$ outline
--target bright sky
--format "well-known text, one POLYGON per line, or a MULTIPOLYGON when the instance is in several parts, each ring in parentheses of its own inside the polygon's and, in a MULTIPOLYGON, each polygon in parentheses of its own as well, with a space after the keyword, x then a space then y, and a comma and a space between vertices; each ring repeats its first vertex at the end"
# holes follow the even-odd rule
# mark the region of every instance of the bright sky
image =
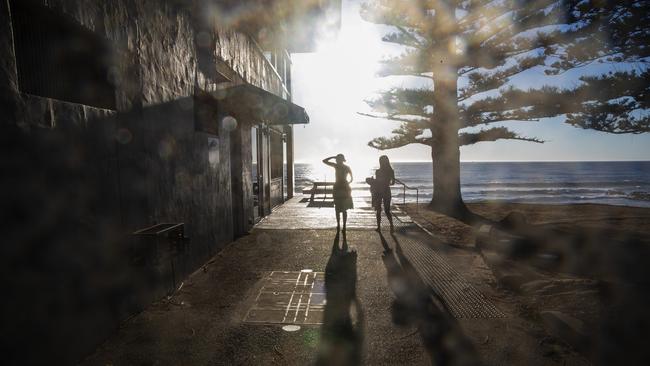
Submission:
MULTIPOLYGON (((293 64, 292 77, 294 102, 306 108, 311 120, 307 126, 295 126, 295 141, 296 161, 313 163, 340 152, 346 155, 348 162, 354 166, 368 166, 376 163, 379 156, 386 153, 392 161, 430 161, 430 147, 412 144, 406 147, 381 152, 366 145, 374 137, 389 136, 392 129, 398 127, 399 123, 360 116, 356 112, 370 112, 364 101, 378 91, 393 86, 408 85, 413 81, 398 77, 380 78, 376 76, 377 63, 382 57, 397 51, 395 47, 382 42, 380 38, 386 28, 363 21, 359 15, 359 2, 355 0, 343 0, 342 25, 337 40, 323 41, 314 53, 292 55, 293 64)), ((534 136, 547 141, 543 144, 515 141, 484 142, 461 148, 461 161, 497 161, 522 160, 526 161, 589 160, 650 160, 650 134, 636 135, 613 135, 595 131, 578 129, 562 123, 562 117, 532 122, 512 122, 502 124, 512 128, 523 135, 534 136)))

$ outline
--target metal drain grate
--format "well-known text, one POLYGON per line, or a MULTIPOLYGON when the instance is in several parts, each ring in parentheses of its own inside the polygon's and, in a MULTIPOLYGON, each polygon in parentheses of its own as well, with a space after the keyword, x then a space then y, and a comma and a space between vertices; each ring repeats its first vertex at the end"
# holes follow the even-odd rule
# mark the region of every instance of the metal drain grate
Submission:
MULTIPOLYGON (((452 268, 442 256, 415 240, 400 235, 399 242, 405 255, 420 274, 424 282, 439 293, 446 302, 454 318, 503 318, 507 316, 493 304, 458 272, 452 268)), ((400 225, 401 230, 418 229, 413 225, 400 225)))
POLYGON ((294 272, 280 271, 273 271, 266 277, 255 302, 244 318, 245 323, 314 325, 322 324, 322 318, 325 302, 324 273, 307 271, 294 272))

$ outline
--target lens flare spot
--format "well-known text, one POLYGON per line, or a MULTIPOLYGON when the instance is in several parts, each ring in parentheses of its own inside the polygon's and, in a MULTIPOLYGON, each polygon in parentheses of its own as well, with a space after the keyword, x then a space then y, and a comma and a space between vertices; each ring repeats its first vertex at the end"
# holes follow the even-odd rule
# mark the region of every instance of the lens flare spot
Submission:
POLYGON ((159 155, 161 158, 166 160, 172 157, 174 153, 175 147, 175 141, 172 137, 161 140, 158 146, 158 151, 159 155))
POLYGON ((227 116, 223 118, 222 123, 224 130, 229 132, 235 130, 237 127, 237 121, 234 117, 230 116, 227 116))
POLYGON ((127 144, 131 142, 133 137, 131 131, 126 128, 120 128, 116 133, 116 140, 121 144, 127 144))

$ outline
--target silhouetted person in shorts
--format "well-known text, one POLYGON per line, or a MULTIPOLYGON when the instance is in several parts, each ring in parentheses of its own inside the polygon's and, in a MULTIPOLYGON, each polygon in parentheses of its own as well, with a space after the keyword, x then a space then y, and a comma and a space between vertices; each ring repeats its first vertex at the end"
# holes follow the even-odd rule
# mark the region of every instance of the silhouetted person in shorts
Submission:
POLYGON ((380 231, 381 219, 381 208, 383 203, 385 213, 389 221, 391 232, 394 229, 392 215, 390 209, 392 195, 390 186, 395 183, 395 178, 394 171, 390 164, 388 157, 386 155, 382 155, 379 159, 380 168, 376 172, 376 176, 373 184, 371 188, 373 192, 372 197, 372 204, 376 211, 377 231, 380 231))
POLYGON ((343 230, 346 231, 347 215, 347 210, 353 208, 353 201, 352 201, 350 184, 353 180, 351 169, 347 165, 343 164, 346 160, 343 154, 338 154, 338 155, 327 158, 323 160, 323 163, 334 168, 336 179, 334 185, 333 193, 337 224, 337 230, 340 230, 340 217, 342 212, 343 218, 343 230), (335 158, 335 163, 330 161, 335 158), (348 182, 348 176, 349 175, 350 179, 348 182))

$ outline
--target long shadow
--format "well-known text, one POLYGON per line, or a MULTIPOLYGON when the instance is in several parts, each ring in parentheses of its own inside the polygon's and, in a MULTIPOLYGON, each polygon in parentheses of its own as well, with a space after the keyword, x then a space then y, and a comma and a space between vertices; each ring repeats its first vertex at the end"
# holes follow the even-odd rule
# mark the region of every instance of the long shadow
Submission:
POLYGON ((343 232, 343 243, 340 247, 340 235, 337 231, 334 241, 330 257, 326 265, 325 274, 326 304, 323 317, 323 324, 321 328, 321 337, 316 365, 356 365, 361 364, 363 336, 363 312, 359 301, 356 295, 357 269, 357 251, 351 251, 348 246, 345 232, 343 232))
POLYGON ((316 202, 310 203, 306 206, 309 207, 314 207, 318 208, 325 207, 334 207, 334 202, 332 201, 322 201, 316 202))
POLYGON ((379 234, 384 250, 382 257, 387 273, 389 286, 395 297, 392 307, 392 319, 395 324, 401 326, 416 326, 422 342, 433 365, 441 366, 448 365, 480 365, 480 361, 472 343, 462 332, 456 321, 452 316, 444 300, 436 291, 425 284, 414 267, 404 255, 396 236, 391 234, 395 244, 395 250, 391 249, 382 233, 379 234))
POLYGON ((331 201, 326 201, 320 200, 311 202, 309 198, 303 198, 298 202, 303 203, 307 203, 307 207, 315 207, 319 208, 324 207, 334 207, 334 202, 330 200, 331 201))

